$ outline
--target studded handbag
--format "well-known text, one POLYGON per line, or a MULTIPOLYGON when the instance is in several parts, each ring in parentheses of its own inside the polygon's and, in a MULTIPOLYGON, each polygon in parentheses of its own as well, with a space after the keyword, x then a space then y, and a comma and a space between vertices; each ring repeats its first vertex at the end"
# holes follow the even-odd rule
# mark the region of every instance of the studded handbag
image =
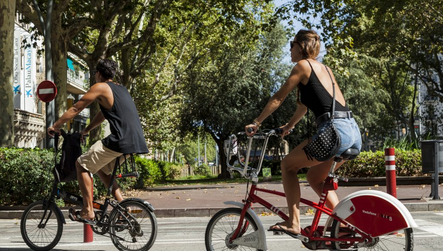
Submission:
POLYGON ((341 145, 340 136, 333 122, 334 118, 335 106, 335 84, 329 71, 325 65, 325 67, 331 79, 333 87, 333 97, 332 110, 329 116, 329 118, 321 128, 317 132, 317 136, 311 139, 308 143, 303 149, 307 157, 311 160, 315 159, 319 161, 325 161, 333 157, 338 151, 341 145))

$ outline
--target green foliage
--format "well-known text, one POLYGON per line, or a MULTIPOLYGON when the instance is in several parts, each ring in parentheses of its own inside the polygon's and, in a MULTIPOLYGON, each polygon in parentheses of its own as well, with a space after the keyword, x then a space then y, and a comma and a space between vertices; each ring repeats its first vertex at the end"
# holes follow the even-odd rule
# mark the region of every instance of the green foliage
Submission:
POLYGON ((145 186, 151 186, 154 184, 160 183, 165 181, 168 179, 177 179, 181 176, 182 167, 181 165, 174 163, 162 161, 157 161, 152 159, 148 159, 137 156, 135 157, 136 165, 137 169, 140 174, 141 183, 145 186))
POLYGON ((23 204, 37 200, 39 200, 50 193, 53 179, 52 169, 54 157, 53 156, 53 152, 36 148, 37 149, 4 148, 0 148, 0 176, 3 177, 0 183, 0 205, 8 205, 23 204))
POLYGON ((400 139, 390 138, 386 138, 383 145, 382 149, 388 148, 392 148, 409 151, 417 149, 421 148, 420 147, 420 143, 418 139, 412 139, 409 137, 403 137, 400 139))
MULTIPOLYGON (((374 152, 362 152, 356 159, 345 163, 337 170, 337 174, 346 177, 382 177, 386 176, 385 159, 385 155, 384 151, 378 151, 374 152)), ((421 150, 416 150, 408 151, 400 149, 401 150, 395 149, 396 172, 397 176, 418 176, 422 175, 421 150)))
MULTIPOLYGON (((0 183, 0 205, 26 205, 34 201, 40 200, 50 195, 54 181, 54 177, 52 171, 54 167, 54 150, 34 148, 36 149, 10 148, 0 148, 0 176, 4 177, 0 183)), ((73 181, 59 184, 60 188, 74 194, 80 194, 79 187, 77 181, 73 181)), ((94 179, 94 197, 99 198, 107 193, 107 190, 99 179, 94 179)), ((130 178, 117 180, 123 191, 134 186, 136 181, 130 178)), ((56 159, 59 160, 60 156, 56 159)))
POLYGON ((203 164, 198 166, 194 169, 194 174, 199 176, 210 177, 212 174, 208 165, 203 164))

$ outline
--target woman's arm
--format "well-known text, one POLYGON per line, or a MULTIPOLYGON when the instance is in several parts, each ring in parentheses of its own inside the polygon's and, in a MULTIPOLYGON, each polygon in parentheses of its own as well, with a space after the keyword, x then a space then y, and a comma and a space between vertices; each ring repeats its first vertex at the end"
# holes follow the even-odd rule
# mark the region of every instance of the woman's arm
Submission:
MULTIPOLYGON (((280 107, 283 102, 287 96, 300 82, 300 81, 306 77, 306 71, 304 63, 298 63, 292 70, 290 75, 279 91, 272 96, 265 107, 260 114, 254 121, 252 124, 246 126, 246 130, 249 135, 251 135, 256 132, 263 121, 270 115, 279 107, 280 107), (248 128, 252 128, 253 132, 248 132, 248 128)), ((301 114, 300 110, 298 114, 301 114)), ((300 117, 298 120, 302 119, 300 117)))

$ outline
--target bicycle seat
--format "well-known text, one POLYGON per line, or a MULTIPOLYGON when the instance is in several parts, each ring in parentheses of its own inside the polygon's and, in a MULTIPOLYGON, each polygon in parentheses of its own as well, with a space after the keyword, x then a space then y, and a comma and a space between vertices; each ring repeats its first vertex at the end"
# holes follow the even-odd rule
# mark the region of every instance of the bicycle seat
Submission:
POLYGON ((343 152, 340 157, 336 157, 333 159, 337 162, 340 162, 342 160, 352 160, 356 158, 359 154, 360 153, 359 149, 355 148, 349 148, 343 152))

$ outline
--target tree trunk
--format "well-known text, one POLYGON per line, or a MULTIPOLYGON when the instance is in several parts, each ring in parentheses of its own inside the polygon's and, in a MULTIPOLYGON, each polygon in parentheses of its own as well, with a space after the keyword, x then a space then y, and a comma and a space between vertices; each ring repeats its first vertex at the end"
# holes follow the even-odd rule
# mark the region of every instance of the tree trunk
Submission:
POLYGON ((224 150, 224 140, 216 140, 216 144, 218 145, 220 158, 221 172, 219 176, 219 178, 229 178, 230 176, 229 172, 227 170, 227 163, 226 159, 227 157, 224 150))
POLYGON ((11 147, 14 143, 14 120, 13 97, 13 50, 14 28, 14 24, 16 8, 16 0, 10 0, 8 1, 0 1, 0 62, 2 66, 0 66, 0 107, 2 107, 2 111, 0 115, 0 147, 11 147))
POLYGON ((61 116, 67 109, 67 44, 63 33, 61 21, 61 15, 53 15, 52 23, 51 38, 50 36, 52 48, 51 51, 52 52, 53 72, 54 82, 57 87, 57 95, 55 101, 55 119, 58 120, 61 116))

